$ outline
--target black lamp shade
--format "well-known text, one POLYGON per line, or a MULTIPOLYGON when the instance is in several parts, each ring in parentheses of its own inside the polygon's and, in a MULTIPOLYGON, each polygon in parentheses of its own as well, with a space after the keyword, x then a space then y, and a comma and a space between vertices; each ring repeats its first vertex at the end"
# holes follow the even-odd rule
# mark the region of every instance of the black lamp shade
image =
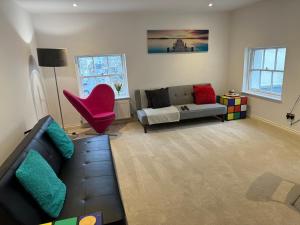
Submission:
POLYGON ((44 67, 62 67, 67 66, 66 51, 66 49, 57 49, 41 48, 37 48, 37 52, 39 64, 39 66, 44 67))

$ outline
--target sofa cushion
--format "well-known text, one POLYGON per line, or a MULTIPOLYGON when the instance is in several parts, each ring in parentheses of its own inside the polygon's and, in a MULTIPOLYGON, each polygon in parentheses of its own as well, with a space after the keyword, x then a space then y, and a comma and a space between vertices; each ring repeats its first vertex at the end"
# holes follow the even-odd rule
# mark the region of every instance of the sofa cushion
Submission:
POLYGON ((55 219, 59 214, 63 206, 66 194, 66 186, 62 182, 56 175, 51 167, 39 153, 34 150, 30 150, 26 157, 19 167, 16 172, 16 176, 22 185, 33 197, 38 203, 45 212, 55 219))
POLYGON ((50 124, 46 131, 56 146, 60 151, 63 156, 68 159, 72 157, 74 150, 74 145, 72 141, 61 127, 53 120, 50 124))
POLYGON ((171 105, 170 102, 169 93, 168 88, 161 88, 163 89, 150 90, 146 91, 147 99, 148 97, 148 102, 149 106, 152 106, 149 108, 159 108, 168 107, 171 105))
POLYGON ((152 102, 151 96, 152 90, 145 90, 145 93, 147 98, 148 106, 146 107, 151 108, 153 107, 152 102))
MULTIPOLYGON (((214 104, 206 104, 202 105, 190 104, 185 104, 189 109, 190 110, 185 110, 183 111, 180 107, 184 105, 178 105, 176 106, 178 109, 180 113, 180 120, 193 119, 197 118, 213 116, 226 114, 227 110, 226 106, 225 106, 218 103, 214 104)), ((138 110, 137 113, 138 118, 142 125, 148 125, 148 121, 146 113, 142 110, 138 110)))
MULTIPOLYGON (((193 94, 193 85, 183 85, 179 86, 171 86, 167 88, 169 88, 169 92, 170 104, 173 105, 177 105, 190 104, 194 103, 193 94)), ((135 90, 134 94, 135 96, 135 105, 137 110, 144 109, 142 108, 147 108, 149 104, 146 95, 145 90, 138 89, 140 90, 135 90)), ((205 84, 199 84, 202 85, 207 85, 205 84)))
POLYGON ((195 102, 193 103, 198 104, 212 104, 216 103, 216 95, 214 90, 212 86, 210 85, 195 85, 194 87, 193 85, 194 94, 194 98, 195 102))
POLYGON ((216 104, 204 104, 200 105, 192 104, 186 104, 186 106, 190 109, 188 110, 181 110, 181 106, 183 105, 176 106, 180 111, 180 118, 181 120, 198 118, 205 117, 221 115, 226 114, 226 110, 227 110, 226 106, 222 105, 218 103, 214 103, 216 104))
POLYGON ((109 137, 105 135, 90 138, 77 140, 75 142, 75 147, 74 156, 64 164, 61 175, 61 178, 68 188, 68 194, 65 201, 65 205, 60 215, 60 219, 71 217, 75 215, 83 215, 100 211, 102 211, 105 224, 123 222, 124 214, 122 203, 119 193, 117 180, 115 174, 112 155, 110 150, 109 137))
POLYGON ((171 105, 175 105, 192 104, 193 102, 193 94, 192 96, 193 90, 192 85, 183 85, 181 86, 177 86, 169 87, 169 91, 170 101, 171 105))

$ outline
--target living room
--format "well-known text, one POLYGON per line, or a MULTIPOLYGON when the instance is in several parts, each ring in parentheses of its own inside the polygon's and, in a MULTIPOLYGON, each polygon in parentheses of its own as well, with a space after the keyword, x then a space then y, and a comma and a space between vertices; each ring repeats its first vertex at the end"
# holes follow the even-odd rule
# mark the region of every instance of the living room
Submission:
MULTIPOLYGON (((300 33, 298 26, 300 4, 299 0, 186 0, 149 1, 125 0, 121 1, 95 0, 2 0, 0 4, 1 56, 1 109, 0 152, 0 219, 7 224, 61 224, 58 220, 89 215, 95 212, 102 219, 87 224, 171 225, 182 224, 298 224, 300 217, 299 187, 300 111, 299 41, 300 33), (67 188, 62 211, 55 216, 43 213, 39 202, 31 205, 24 214, 16 215, 19 210, 28 207, 23 204, 5 204, 19 199, 10 199, 4 181, 8 171, 17 170, 29 149, 33 149, 41 137, 39 148, 51 149, 51 153, 41 153, 67 188), (104 184, 111 185, 117 200, 115 209, 109 200, 100 200, 95 197, 100 189, 106 190, 97 172, 100 167, 95 166, 83 174, 78 172, 81 168, 71 163, 78 158, 87 157, 84 162, 80 159, 77 163, 92 162, 99 157, 96 152, 84 156, 79 153, 83 148, 88 152, 98 148, 107 151, 104 155, 111 164, 108 174, 113 179, 104 184), (86 103, 83 99, 96 92, 96 86, 100 88, 107 83, 112 94, 110 101, 107 94, 102 101, 95 97, 94 102, 111 106, 109 117, 105 124, 88 116, 78 105, 86 103), (50 131, 47 137, 39 136, 53 120, 67 133, 65 137, 75 145, 74 156, 69 163, 52 149, 50 131), (90 71, 104 70, 110 60, 117 65, 117 72, 112 75, 90 71), (84 180, 95 173, 100 180, 82 186, 74 181, 74 176, 84 180), (154 90, 162 92, 151 99, 146 93, 154 90), (64 60, 49 59, 51 52, 64 60), (58 166, 54 159, 59 161, 67 166, 58 166), (197 40, 202 44, 192 47, 197 40), (204 102, 213 95, 210 103, 204 102), (89 186, 95 194, 88 193, 89 186), (25 219, 29 214, 34 220, 25 219), (195 35, 188 39, 183 35, 195 35), (173 43, 166 47, 164 43, 173 43)), ((28 188, 23 188, 14 173, 11 177, 31 201, 38 201, 33 197, 28 197, 28 188)), ((68 224, 86 224, 79 219, 68 224)))

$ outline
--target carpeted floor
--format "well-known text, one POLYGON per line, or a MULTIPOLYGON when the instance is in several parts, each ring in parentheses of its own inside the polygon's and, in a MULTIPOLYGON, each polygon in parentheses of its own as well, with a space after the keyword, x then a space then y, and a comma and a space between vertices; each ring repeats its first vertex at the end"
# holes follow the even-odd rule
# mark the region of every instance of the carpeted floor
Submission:
POLYGON ((137 122, 132 122, 125 125, 118 125, 118 136, 111 138, 112 149, 117 171, 119 183, 129 225, 293 225, 300 224, 300 214, 297 208, 300 192, 300 138, 281 130, 254 120, 249 119, 223 123, 216 121, 193 123, 188 123, 181 126, 175 125, 152 130, 148 134, 144 134, 141 126, 137 122))

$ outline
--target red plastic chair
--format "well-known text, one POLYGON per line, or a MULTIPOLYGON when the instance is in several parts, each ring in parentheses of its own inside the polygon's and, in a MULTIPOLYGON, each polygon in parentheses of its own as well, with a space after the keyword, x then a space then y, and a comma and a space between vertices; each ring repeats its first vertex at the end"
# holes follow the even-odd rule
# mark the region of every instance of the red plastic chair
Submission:
POLYGON ((69 101, 75 108, 87 121, 91 127, 95 129, 97 133, 103 133, 106 129, 115 119, 115 114, 113 110, 114 109, 115 97, 114 93, 111 87, 105 84, 100 84, 95 87, 92 91, 90 95, 85 99, 80 98, 65 90, 63 92, 65 96, 69 101))

